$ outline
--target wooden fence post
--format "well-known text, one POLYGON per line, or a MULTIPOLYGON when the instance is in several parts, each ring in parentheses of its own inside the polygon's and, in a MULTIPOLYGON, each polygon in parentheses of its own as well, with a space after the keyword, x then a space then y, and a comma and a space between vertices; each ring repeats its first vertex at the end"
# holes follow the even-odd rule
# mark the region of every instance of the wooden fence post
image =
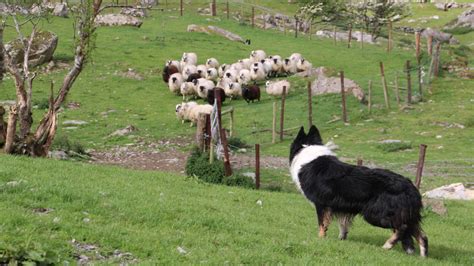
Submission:
POLYGON ((440 49, 441 43, 439 42, 437 42, 436 46, 435 55, 434 72, 434 76, 437 77, 439 76, 439 69, 440 53, 440 49))
POLYGON ((255 26, 255 7, 252 6, 251 22, 252 28, 256 27, 255 26))
POLYGON ((416 31, 415 34, 416 53, 416 57, 418 62, 419 62, 421 54, 421 35, 420 31, 416 31))
POLYGON ((348 42, 348 48, 351 48, 352 32, 352 25, 351 23, 349 27, 348 42))
POLYGON ((398 73, 395 78, 395 89, 396 97, 397 105, 400 105, 400 100, 399 87, 398 78, 399 80, 398 73))
POLYGON ((344 81, 344 71, 340 71, 341 90, 342 108, 342 114, 343 122, 346 123, 348 122, 347 119, 346 100, 345 94, 344 81))
POLYGON ((371 113, 372 101, 372 80, 369 80, 368 89, 368 112, 371 113))
POLYGON ((432 46, 433 36, 428 36, 427 43, 427 48, 429 57, 430 56, 432 56, 432 46))
POLYGON ((232 175, 232 169, 231 169, 229 156, 228 145, 226 136, 224 128, 222 126, 222 119, 221 115, 222 105, 221 93, 219 92, 223 89, 215 89, 214 92, 214 96, 217 102, 217 116, 219 128, 219 132, 222 146, 223 146, 224 154, 224 161, 225 175, 228 176, 232 175))
POLYGON ((183 16, 183 0, 180 0, 180 16, 183 16))
POLYGON ((417 165, 417 170, 416 175, 415 186, 419 189, 420 187, 424 165, 425 158, 427 145, 423 144, 421 144, 420 147, 418 164, 417 165))
POLYGON ((260 187, 260 144, 255 144, 255 175, 256 189, 258 190, 260 187))
POLYGON ((408 59, 406 62, 407 81, 407 104, 411 104, 412 102, 412 89, 410 67, 410 62, 408 59))
POLYGON ((312 110, 312 84, 310 80, 308 83, 308 119, 309 123, 308 128, 309 128, 313 125, 312 110))
POLYGON ((380 67, 382 82, 383 89, 384 95, 385 104, 387 109, 390 109, 389 97, 388 93, 387 84, 384 71, 384 66, 383 62, 380 62, 380 67))
POLYGON ((229 21, 230 17, 230 10, 229 1, 226 2, 226 8, 227 18, 229 21))
POLYGON ((272 130, 272 143, 273 145, 276 141, 276 124, 277 106, 277 98, 275 98, 273 104, 273 113, 272 130))
POLYGON ((212 7, 211 10, 212 16, 216 16, 217 15, 216 0, 213 0, 211 6, 212 7))
POLYGON ((203 150, 210 150, 211 142, 211 137, 212 139, 211 132, 211 119, 210 114, 207 114, 206 117, 205 136, 206 136, 205 143, 205 149, 203 150))
POLYGON ((281 100, 281 106, 280 123, 280 141, 283 141, 284 125, 284 121, 285 105, 286 91, 286 86, 284 86, 281 100))
POLYGON ((205 148, 206 120, 206 114, 202 113, 201 112, 198 116, 198 120, 196 126, 196 143, 200 151, 203 151, 205 148))
POLYGON ((295 18, 295 38, 298 38, 299 24, 299 20, 296 16, 295 18))
POLYGON ((392 21, 389 20, 388 25, 388 41, 387 52, 389 52, 390 53, 392 49, 392 38, 393 40, 392 33, 392 21))

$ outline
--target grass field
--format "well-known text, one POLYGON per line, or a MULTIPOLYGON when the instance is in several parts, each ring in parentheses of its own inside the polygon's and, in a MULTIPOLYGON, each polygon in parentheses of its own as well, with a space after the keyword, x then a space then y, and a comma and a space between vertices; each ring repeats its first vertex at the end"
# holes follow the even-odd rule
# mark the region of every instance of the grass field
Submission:
POLYGON ((85 164, 4 156, 0 156, 2 164, 0 172, 0 250, 12 253, 27 250, 39 257, 46 252, 48 259, 71 262, 81 254, 94 258, 94 251, 104 257, 111 257, 115 250, 133 253, 126 258, 136 258, 143 264, 153 263, 166 264, 184 263, 189 264, 313 264, 410 264, 431 265, 458 264, 469 265, 473 263, 473 240, 470 236, 473 229, 474 207, 473 203, 447 202, 448 216, 439 216, 429 211, 424 212, 424 229, 429 236, 431 256, 427 259, 405 255, 398 245, 393 251, 384 251, 381 246, 391 233, 368 225, 357 218, 348 239, 344 242, 337 240, 337 227, 334 223, 330 228, 327 239, 318 239, 314 208, 299 194, 261 192, 221 186, 203 184, 195 180, 172 174, 125 170, 114 167, 102 167, 85 164), (96 249, 89 252, 79 250, 70 242, 74 239, 81 244, 95 245, 96 249), (179 253, 178 247, 185 250, 186 254, 179 253), (49 213, 40 213, 45 208, 49 213))
MULTIPOLYGON (((389 253, 380 247, 389 235, 387 231, 369 226, 358 218, 347 242, 337 241, 337 226, 331 226, 328 239, 317 239, 314 210, 301 196, 294 193, 274 193, 208 185, 176 174, 126 170, 114 167, 101 167, 88 164, 6 156, 0 154, 0 255, 31 253, 26 256, 73 262, 80 253, 71 242, 94 245, 111 263, 113 251, 130 252, 142 263, 235 264, 344 264, 473 264, 473 203, 447 201, 448 215, 443 217, 426 210, 424 227, 430 239, 431 255, 427 260, 404 255, 399 247, 389 253), (185 255, 177 251, 178 246, 187 251, 185 255), (255 204, 259 200, 264 201, 262 206, 255 204), (47 215, 41 210, 51 210, 47 215)), ((338 155, 351 162, 360 157, 369 164, 385 167, 413 178, 419 143, 428 144, 427 162, 422 190, 456 182, 474 182, 473 153, 474 132, 474 81, 445 73, 433 82, 429 94, 425 88, 424 101, 402 110, 396 105, 394 93, 390 91, 391 110, 384 110, 378 62, 384 61, 389 84, 393 84, 396 74, 400 77, 400 86, 405 86, 403 67, 407 59, 415 62, 414 51, 410 46, 398 47, 389 55, 383 45, 347 48, 345 43, 333 44, 332 40, 299 38, 272 31, 264 31, 221 18, 217 19, 192 14, 189 10, 203 6, 203 1, 194 1, 182 19, 176 9, 163 12, 153 11, 141 28, 99 28, 93 59, 76 82, 67 101, 80 103, 80 109, 64 109, 60 116, 57 139, 66 138, 80 143, 87 149, 106 150, 115 147, 173 139, 180 135, 191 139, 196 130, 177 120, 174 113, 175 105, 181 102, 181 97, 172 95, 161 79, 161 70, 166 59, 179 59, 183 52, 197 52, 201 64, 206 58, 215 57, 222 63, 230 63, 248 56, 251 50, 264 49, 269 54, 289 55, 299 51, 316 66, 326 66, 333 73, 344 69, 345 76, 356 81, 366 91, 369 80, 373 81, 373 113, 352 97, 348 98, 349 124, 345 125, 340 121, 327 123, 341 114, 339 95, 313 97, 314 122, 320 129, 325 141, 332 140, 339 146, 338 155), (217 25, 252 40, 252 46, 247 46, 215 36, 185 32, 188 24, 217 25), (402 151, 388 152, 378 143, 389 138, 410 142, 411 148, 402 151), (130 124, 140 129, 130 136, 108 137, 111 133, 130 124), (83 120, 88 123, 75 129, 61 123, 66 120, 83 120), (123 77, 130 67, 144 79, 139 80, 123 77)), ((287 157, 292 136, 287 136, 283 142, 271 145, 271 132, 253 133, 254 130, 271 129, 272 99, 265 94, 261 102, 249 105, 241 100, 225 103, 224 108, 235 107, 235 134, 249 144, 261 143, 263 156, 287 157)), ((292 89, 286 104, 286 128, 307 125, 307 108, 306 79, 291 77, 292 89)), ((42 27, 59 34, 59 45, 55 54, 56 62, 72 64, 72 19, 52 18, 42 27)), ((59 85, 66 69, 59 69, 50 74, 41 73, 35 80, 34 102, 39 106, 45 103, 51 79, 59 85)), ((263 169, 264 182, 278 184, 286 191, 295 191, 286 169, 263 169)), ((245 1, 290 13, 295 6, 282 1, 245 1)), ((6 79, 0 86, 0 101, 16 99, 12 79, 6 79)), ((437 14, 432 8, 414 7, 416 17, 437 14)), ((445 50, 442 57, 443 62, 453 59, 457 55, 445 50)), ((45 110, 35 109, 34 117, 37 124, 45 110)), ((471 33, 458 38, 469 46, 471 33)), ((5 40, 13 38, 13 32, 7 29, 5 40)), ((426 65, 430 60, 424 55, 422 63, 426 65)), ((438 26, 451 19, 443 16, 443 21, 438 26)), ((188 151, 191 144, 181 149, 188 151)), ((412 79, 417 80, 413 70, 412 79)))

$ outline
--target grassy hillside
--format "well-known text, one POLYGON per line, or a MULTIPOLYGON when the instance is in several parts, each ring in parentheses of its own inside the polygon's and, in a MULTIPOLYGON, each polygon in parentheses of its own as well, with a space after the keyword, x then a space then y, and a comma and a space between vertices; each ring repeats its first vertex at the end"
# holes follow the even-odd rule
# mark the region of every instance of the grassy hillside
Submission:
MULTIPOLYGON (((428 211, 424 213, 425 218, 423 226, 430 239, 430 257, 426 259, 405 255, 398 245, 393 251, 385 251, 380 247, 390 235, 389 231, 369 226, 358 217, 346 241, 337 241, 337 227, 334 223, 330 228, 327 239, 318 239, 314 208, 299 194, 264 192, 204 184, 182 176, 164 173, 123 170, 115 167, 104 167, 66 162, 5 156, 0 156, 0 249, 10 255, 27 250, 30 257, 39 258, 45 253, 47 257, 56 262, 74 261, 80 254, 92 258, 102 256, 116 262, 121 260, 111 258, 113 253, 133 253, 123 257, 121 261, 136 259, 141 263, 238 264, 317 264, 427 264, 472 264, 473 240, 470 236, 473 229, 474 204, 464 202, 447 202, 448 215, 443 217, 428 211), (95 248, 88 252, 80 248, 88 246, 95 248), (182 248, 187 254, 180 254, 178 247, 182 248)), ((0 253, 0 261, 5 254, 0 253)))

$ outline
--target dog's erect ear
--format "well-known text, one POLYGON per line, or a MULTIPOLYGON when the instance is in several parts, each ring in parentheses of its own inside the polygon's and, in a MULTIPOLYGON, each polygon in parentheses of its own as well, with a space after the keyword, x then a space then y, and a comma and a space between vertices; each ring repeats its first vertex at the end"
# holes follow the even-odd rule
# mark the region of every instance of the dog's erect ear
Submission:
POLYGON ((317 130, 316 126, 312 125, 308 133, 308 138, 310 142, 311 140, 312 144, 315 144, 322 145, 322 139, 318 129, 317 130))
POLYGON ((306 139, 306 133, 305 135, 304 127, 302 126, 299 131, 296 137, 295 141, 302 141, 305 137, 306 139))

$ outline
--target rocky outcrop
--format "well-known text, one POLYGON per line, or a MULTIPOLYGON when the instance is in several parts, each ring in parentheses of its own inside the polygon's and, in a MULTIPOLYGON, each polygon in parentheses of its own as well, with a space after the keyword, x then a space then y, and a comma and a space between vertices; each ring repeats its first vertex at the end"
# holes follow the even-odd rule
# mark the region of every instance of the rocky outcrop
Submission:
POLYGON ((462 183, 455 183, 449 185, 443 186, 424 193, 423 195, 428 198, 448 199, 461 200, 474 200, 474 190, 466 188, 462 183))
POLYGON ((126 7, 127 8, 122 8, 120 13, 123 15, 131 16, 135 17, 139 17, 141 18, 146 17, 146 13, 144 9, 140 8, 136 8, 126 7))
POLYGON ((67 18, 68 16, 68 8, 66 3, 57 3, 52 12, 53 15, 56 16, 67 18))
MULTIPOLYGON (((312 94, 315 95, 334 93, 341 93, 341 79, 338 77, 330 77, 326 76, 326 70, 323 66, 318 68, 313 71, 317 74, 317 78, 312 84, 312 94)), ((346 93, 352 93, 360 102, 365 102, 365 97, 364 93, 360 87, 355 81, 345 78, 344 81, 344 88, 346 93)))
POLYGON ((98 15, 96 18, 96 24, 100 26, 130 26, 139 27, 141 26, 143 22, 139 19, 132 16, 120 14, 107 14, 103 15, 98 15))
POLYGON ((437 30, 431 28, 427 28, 421 31, 421 36, 427 38, 431 36, 433 39, 433 41, 442 42, 440 43, 458 44, 459 42, 458 40, 454 38, 452 34, 447 33, 437 30))
MULTIPOLYGON (((33 41, 32 46, 29 57, 29 66, 32 67, 38 66, 45 63, 50 61, 52 58, 58 43, 58 39, 57 35, 53 33, 48 31, 42 32, 37 32, 35 36, 33 41)), ((24 54, 23 46, 20 41, 21 40, 17 39, 10 42, 5 45, 5 50, 9 53, 13 60, 17 64, 23 64, 24 54)))
POLYGON ((460 15, 459 15, 457 19, 452 22, 446 27, 444 28, 450 29, 460 27, 467 27, 473 29, 474 29, 474 9, 471 9, 464 12, 460 15))

